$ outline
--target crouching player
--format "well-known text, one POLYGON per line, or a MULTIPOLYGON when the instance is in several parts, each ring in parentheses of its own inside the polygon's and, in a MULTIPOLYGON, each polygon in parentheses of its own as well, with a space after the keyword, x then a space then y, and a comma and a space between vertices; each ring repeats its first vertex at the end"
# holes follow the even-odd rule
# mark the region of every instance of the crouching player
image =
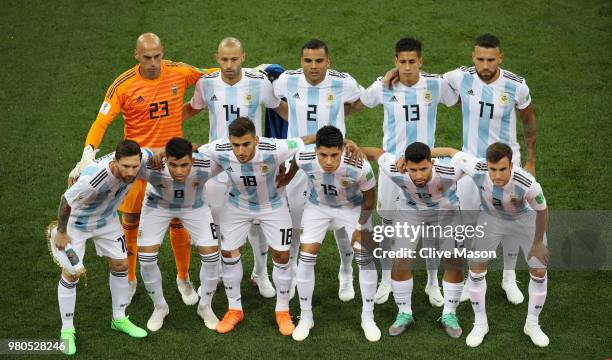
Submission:
MULTIPOLYGON (((110 270, 109 282, 112 301, 112 316, 111 328, 137 338, 143 338, 148 334, 145 330, 133 324, 125 314, 125 309, 128 303, 129 286, 127 276, 128 264, 126 242, 117 213, 120 204, 136 179, 145 179, 146 163, 153 155, 151 151, 140 147, 135 141, 123 140, 118 145, 115 152, 96 160, 83 169, 77 182, 63 194, 58 212, 58 227, 51 230, 51 239, 60 251, 70 244, 82 262, 85 252, 86 239, 94 240, 97 255, 107 257, 110 270)), ((71 355, 76 353, 74 319, 78 277, 63 270, 58 287, 58 299, 62 325, 60 339, 66 341, 67 346, 65 352, 71 355)))
POLYGON ((179 219, 188 231, 192 242, 197 246, 201 261, 200 275, 201 291, 197 313, 203 319, 205 326, 212 330, 216 329, 218 320, 211 308, 211 303, 219 278, 219 263, 218 242, 210 209, 204 198, 204 185, 211 178, 222 172, 221 167, 202 154, 192 153, 192 144, 187 140, 180 138, 172 138, 165 146, 165 161, 161 169, 157 170, 150 169, 147 173, 148 183, 145 194, 138 239, 138 257, 141 268, 141 273, 145 287, 154 304, 154 310, 146 326, 151 331, 157 331, 162 327, 164 319, 170 312, 162 291, 162 277, 157 261, 161 243, 172 220, 179 219))
MULTIPOLYGON (((547 248, 545 232, 547 221, 547 210, 546 201, 540 185, 530 173, 523 169, 513 165, 512 160, 513 153, 511 147, 506 144, 498 142, 490 145, 486 152, 486 159, 478 159, 471 155, 448 148, 440 149, 439 155, 454 156, 465 173, 472 177, 478 187, 483 211, 479 217, 479 224, 485 225, 485 237, 475 239, 473 246, 475 252, 494 251, 502 240, 509 239, 516 241, 526 255, 526 261, 530 269, 530 274, 528 312, 523 331, 538 347, 546 347, 549 343, 549 338, 541 329, 538 322, 547 294, 547 282, 546 269, 549 258, 549 252, 547 248)), ((489 330, 485 306, 487 262, 473 260, 470 264, 468 287, 470 298, 475 315, 474 327, 466 339, 466 344, 471 347, 479 347, 489 330)))
POLYGON ((300 320, 292 335, 296 341, 302 341, 308 337, 310 330, 314 325, 312 303, 315 281, 315 266, 322 242, 329 227, 335 231, 344 230, 349 236, 357 232, 353 244, 356 260, 359 265, 359 280, 363 303, 361 317, 363 330, 367 339, 373 342, 380 340, 381 333, 374 320, 374 300, 377 283, 377 272, 371 251, 359 240, 362 229, 371 231, 371 212, 375 202, 375 177, 369 163, 360 159, 352 159, 344 149, 342 132, 337 128, 332 126, 324 126, 316 132, 316 148, 310 147, 299 152, 293 164, 304 171, 309 183, 309 196, 303 212, 302 221, 301 249, 297 271, 297 288, 300 301, 301 313, 300 320))
MULTIPOLYGON (((455 163, 455 159, 432 159, 430 148, 425 143, 415 142, 406 147, 404 157, 406 174, 396 167, 396 159, 394 155, 377 148, 362 148, 369 160, 378 160, 380 171, 385 173, 401 190, 398 202, 395 223, 406 224, 414 227, 410 233, 422 226, 427 226, 433 229, 437 227, 444 227, 460 225, 459 204, 456 193, 457 181, 464 174, 455 163)), ((399 311, 395 321, 389 329, 389 335, 394 336, 400 335, 414 323, 411 304, 411 298, 413 287, 413 278, 411 270, 412 261, 410 257, 394 259, 392 271, 392 292, 399 311)), ((443 281, 444 305, 440 321, 446 332, 451 338, 459 338, 462 333, 456 314, 463 285, 463 273, 462 260, 455 256, 446 259, 443 281)), ((463 248, 462 238, 454 233, 450 236, 440 233, 436 234, 419 231, 415 233, 426 234, 410 239, 396 237, 395 250, 414 251, 420 238, 423 242, 423 247, 434 247, 441 251, 454 252, 455 248, 463 248)))
POLYGON ((276 320, 280 334, 290 336, 295 328, 289 312, 289 293, 291 282, 291 266, 288 262, 292 236, 292 224, 285 196, 277 190, 276 179, 279 173, 279 167, 284 161, 293 157, 304 144, 314 143, 315 135, 285 140, 261 138, 257 137, 255 126, 251 120, 240 116, 228 126, 229 139, 221 139, 200 147, 198 151, 203 153, 216 162, 226 171, 230 178, 229 195, 228 200, 220 214, 220 226, 223 237, 221 244, 223 275, 223 281, 228 301, 229 309, 215 330, 220 333, 226 333, 232 330, 244 317, 241 300, 240 284, 243 276, 240 248, 245 244, 247 235, 254 221, 259 221, 262 230, 272 250, 273 266, 273 281, 276 288, 276 320))

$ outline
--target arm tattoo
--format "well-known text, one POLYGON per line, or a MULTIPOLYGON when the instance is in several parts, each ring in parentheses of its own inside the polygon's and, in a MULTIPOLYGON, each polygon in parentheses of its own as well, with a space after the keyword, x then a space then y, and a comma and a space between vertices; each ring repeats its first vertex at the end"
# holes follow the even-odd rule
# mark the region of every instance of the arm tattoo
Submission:
POLYGON ((67 224, 70 216, 71 211, 71 207, 68 205, 67 201, 63 195, 62 195, 60 203, 58 210, 58 223, 57 228, 59 232, 65 233, 67 228, 67 224))

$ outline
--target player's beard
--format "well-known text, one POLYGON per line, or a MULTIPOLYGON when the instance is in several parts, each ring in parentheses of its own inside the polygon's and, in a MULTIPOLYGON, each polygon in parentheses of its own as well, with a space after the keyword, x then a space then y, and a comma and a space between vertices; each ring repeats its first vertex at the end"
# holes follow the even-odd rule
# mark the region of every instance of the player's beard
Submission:
POLYGON ((498 69, 496 69, 495 72, 489 71, 487 69, 486 73, 485 71, 478 72, 478 76, 483 80, 487 81, 492 79, 497 73, 498 69))

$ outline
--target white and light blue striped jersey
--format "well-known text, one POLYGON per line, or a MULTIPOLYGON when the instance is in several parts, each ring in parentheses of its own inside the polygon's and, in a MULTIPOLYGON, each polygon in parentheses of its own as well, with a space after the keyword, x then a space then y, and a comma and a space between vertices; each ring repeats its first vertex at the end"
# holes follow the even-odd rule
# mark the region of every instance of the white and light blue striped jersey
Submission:
POLYGON ((284 195, 279 194, 276 184, 276 179, 281 163, 290 158, 304 146, 302 138, 284 139, 273 139, 260 137, 253 159, 245 163, 240 163, 233 152, 231 143, 226 139, 218 140, 200 147, 198 151, 206 155, 221 166, 229 176, 230 182, 228 201, 230 205, 241 209, 253 211, 281 207, 284 203, 284 195))
POLYGON ((463 176, 463 171, 455 163, 455 158, 436 158, 432 159, 434 165, 432 171, 432 176, 429 182, 421 187, 415 185, 408 173, 401 174, 395 166, 397 159, 393 154, 385 153, 378 160, 379 167, 401 190, 398 204, 400 209, 423 210, 459 210, 459 201, 456 194, 457 180, 463 176))
MULTIPOLYGON (((113 175, 109 166, 114 159, 114 152, 95 160, 82 171, 76 183, 66 190, 64 194, 68 204, 71 208, 71 218, 74 222, 74 227, 81 231, 91 231, 105 227, 109 220, 117 216, 117 210, 131 187, 132 183, 126 183, 113 175)), ((149 149, 141 148, 142 156, 141 165, 136 178, 145 180, 147 171, 146 164, 154 155, 149 149)))
POLYGON ((152 169, 151 165, 147 165, 147 184, 144 202, 146 206, 154 208, 160 208, 179 211, 184 210, 201 208, 205 204, 204 191, 204 184, 210 179, 223 171, 221 167, 203 154, 197 153, 193 153, 193 164, 190 172, 183 182, 177 182, 172 177, 165 162, 163 168, 159 170, 152 169))
POLYGON ((224 82, 219 71, 209 75, 205 73, 196 84, 194 94, 189 104, 194 108, 198 110, 208 106, 209 110, 209 142, 228 137, 228 125, 238 117, 247 117, 254 122, 258 136, 261 136, 262 120, 261 104, 268 108, 277 108, 281 101, 274 96, 272 85, 268 79, 262 74, 249 69, 242 69, 242 79, 232 86, 224 82))
POLYGON ((306 173, 309 184, 309 195, 308 199, 312 204, 319 205, 324 205, 335 208, 353 208, 361 205, 363 201, 362 191, 367 191, 374 188, 376 184, 374 173, 368 161, 358 160, 351 160, 349 156, 345 153, 342 154, 342 159, 338 168, 332 173, 325 172, 321 167, 317 158, 314 146, 310 146, 296 154, 297 165, 306 173))
POLYGON ((484 83, 479 77, 474 67, 462 67, 444 74, 450 85, 459 96, 461 100, 463 123, 463 151, 483 159, 486 155, 486 150, 489 145, 496 142, 502 142, 508 144, 513 149, 513 160, 514 164, 520 164, 520 148, 516 136, 516 115, 515 108, 521 110, 526 108, 531 102, 529 89, 524 78, 500 68, 500 77, 490 84, 484 83))
POLYGON ((307 82, 302 69, 291 71, 285 71, 273 84, 276 97, 287 99, 288 107, 288 138, 300 137, 315 134, 319 128, 330 124, 338 128, 345 135, 345 123, 344 104, 354 102, 358 100, 363 89, 354 78, 348 74, 328 69, 324 79, 318 84, 313 86, 307 82))
POLYGON ((402 156, 407 146, 417 141, 426 144, 430 147, 434 147, 435 139, 437 107, 440 103, 450 107, 457 103, 458 97, 449 85, 447 80, 438 75, 429 74, 421 72, 418 82, 412 86, 407 86, 399 82, 390 89, 385 86, 382 77, 377 79, 370 87, 363 92, 360 99, 363 104, 369 108, 382 104, 384 108, 383 135, 383 150, 397 156, 402 156))
POLYGON ((531 174, 518 166, 513 166, 512 175, 508 183, 502 187, 495 186, 490 178, 487 168, 487 163, 485 159, 479 159, 469 154, 462 152, 458 152, 455 157, 457 164, 465 173, 472 177, 479 190, 480 197, 483 210, 494 216, 504 219, 509 220, 515 219, 519 216, 532 210, 543 210, 547 208, 546 201, 541 186, 531 174))

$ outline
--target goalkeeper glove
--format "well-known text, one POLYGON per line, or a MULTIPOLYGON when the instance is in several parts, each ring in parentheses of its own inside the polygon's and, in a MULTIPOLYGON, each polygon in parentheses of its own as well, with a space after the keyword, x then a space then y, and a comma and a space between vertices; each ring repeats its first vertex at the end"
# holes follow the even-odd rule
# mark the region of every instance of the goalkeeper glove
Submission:
POLYGON ((82 170, 92 162, 95 160, 95 156, 99 149, 94 150, 93 145, 88 145, 84 148, 82 157, 80 161, 76 165, 69 175, 69 181, 71 184, 75 182, 79 176, 82 170))

